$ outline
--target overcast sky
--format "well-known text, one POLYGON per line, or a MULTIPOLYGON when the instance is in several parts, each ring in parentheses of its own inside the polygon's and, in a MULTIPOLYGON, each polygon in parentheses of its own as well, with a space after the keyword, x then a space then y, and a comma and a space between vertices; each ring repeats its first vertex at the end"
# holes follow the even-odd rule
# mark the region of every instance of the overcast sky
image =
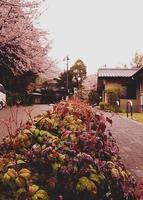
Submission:
POLYGON ((87 67, 87 74, 96 73, 98 67, 105 65, 105 64, 110 67, 119 66, 123 64, 130 64, 133 57, 136 52, 143 53, 143 0, 45 0, 44 7, 48 7, 47 11, 43 15, 40 20, 40 26, 45 29, 50 33, 50 38, 53 41, 52 48, 50 55, 53 59, 57 59, 59 61, 58 66, 62 68, 66 68, 66 64, 62 61, 64 57, 68 55, 70 58, 69 67, 79 58, 83 60, 87 67))

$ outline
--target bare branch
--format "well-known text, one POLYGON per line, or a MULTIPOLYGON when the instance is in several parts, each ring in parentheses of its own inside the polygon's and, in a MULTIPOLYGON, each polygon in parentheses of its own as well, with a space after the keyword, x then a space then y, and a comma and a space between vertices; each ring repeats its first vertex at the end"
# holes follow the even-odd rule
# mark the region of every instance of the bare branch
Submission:
POLYGON ((11 6, 7 14, 7 15, 3 21, 1 26, 0 27, 0 32, 2 30, 3 26, 6 21, 12 10, 12 8, 11 6))

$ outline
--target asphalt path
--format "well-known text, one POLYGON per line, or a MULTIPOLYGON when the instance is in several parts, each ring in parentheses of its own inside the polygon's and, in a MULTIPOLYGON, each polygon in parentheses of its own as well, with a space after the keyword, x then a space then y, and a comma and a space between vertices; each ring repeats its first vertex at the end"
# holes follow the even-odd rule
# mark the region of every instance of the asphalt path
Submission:
POLYGON ((125 165, 128 170, 134 175, 137 180, 143 180, 143 124, 135 121, 129 118, 119 116, 118 114, 114 114, 108 113, 107 115, 112 118, 113 122, 112 127, 108 126, 109 127, 106 127, 110 129, 112 134, 116 140, 119 147, 120 151, 121 158, 125 165))
POLYGON ((8 127, 13 134, 14 133, 16 129, 20 127, 21 124, 25 124, 30 118, 34 118, 37 115, 47 111, 47 110, 52 109, 52 106, 48 105, 35 105, 31 106, 25 106, 27 107, 20 106, 6 107, 1 110, 0 111, 0 142, 1 142, 3 138, 7 135, 8 135, 8 127))

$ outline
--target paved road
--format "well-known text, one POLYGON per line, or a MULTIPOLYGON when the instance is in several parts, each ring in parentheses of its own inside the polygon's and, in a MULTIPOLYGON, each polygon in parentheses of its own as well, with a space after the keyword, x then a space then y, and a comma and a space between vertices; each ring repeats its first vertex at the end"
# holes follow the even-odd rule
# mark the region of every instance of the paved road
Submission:
POLYGON ((10 119, 11 120, 15 120, 10 124, 12 124, 12 128, 13 134, 16 128, 17 127, 19 127, 20 123, 26 123, 29 118, 27 113, 31 113, 32 118, 40 113, 42 113, 52 108, 48 105, 33 105, 35 106, 21 107, 23 106, 15 107, 17 106, 11 107, 7 107, 1 110, 0 111, 0 142, 1 142, 3 137, 7 135, 8 133, 6 126, 4 123, 6 121, 10 119), (16 124, 16 119, 18 119, 17 121, 17 125, 16 124))
POLYGON ((125 164, 125 165, 135 177, 138 180, 143 180, 143 124, 139 123, 127 118, 121 117, 118 115, 114 115, 114 117, 112 117, 113 121, 113 125, 110 129, 118 144, 119 145, 121 157, 125 164))

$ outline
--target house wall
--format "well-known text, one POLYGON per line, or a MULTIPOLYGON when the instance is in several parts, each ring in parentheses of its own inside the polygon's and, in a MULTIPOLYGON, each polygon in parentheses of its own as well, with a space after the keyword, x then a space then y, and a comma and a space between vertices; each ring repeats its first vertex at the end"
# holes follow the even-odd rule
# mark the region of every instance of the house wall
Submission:
POLYGON ((143 80, 139 80, 137 86, 137 96, 138 102, 140 106, 140 112, 143 112, 143 80))
MULTIPOLYGON (((131 84, 135 84, 136 86, 136 99, 130 99, 132 101, 133 105, 133 111, 136 112, 143 112, 143 77, 140 77, 135 80, 132 80, 131 84), (142 103, 142 107, 141 105, 142 103)), ((119 79, 117 78, 113 79, 115 78, 110 78, 108 79, 102 79, 104 87, 104 90, 102 92, 102 99, 105 103, 109 103, 108 102, 106 91, 107 90, 117 86, 122 87, 124 87, 125 91, 126 86, 130 83, 130 80, 126 78, 127 79, 122 78, 124 79, 119 78, 119 79)), ((127 103, 129 99, 123 99, 124 98, 120 99, 120 106, 122 110, 126 110, 127 103)), ((132 85, 131 86, 132 89, 132 85)))
MULTIPOLYGON (((141 96, 143 96, 143 80, 139 80, 135 83, 136 85, 136 99, 130 99, 132 101, 133 105, 133 112, 142 112, 143 110, 143 106, 141 106, 141 104, 143 105, 143 102, 141 102, 141 96)), ((127 102, 129 99, 124 99, 120 99, 120 105, 121 109, 126 110, 127 102)))
POLYGON ((141 112, 143 112, 143 78, 140 82, 140 98, 141 108, 141 112))
MULTIPOLYGON (((124 99, 120 99, 120 108, 125 111, 126 111, 127 103, 130 100, 132 101, 133 105, 133 112, 141 112, 140 93, 140 87, 141 87, 139 83, 137 85, 136 92, 137 96, 136 94, 136 99, 124 99)), ((125 84, 127 83, 123 80, 115 80, 111 81, 108 80, 104 81, 105 85, 105 91, 109 89, 110 89, 114 87, 123 87, 124 83, 125 84)), ((107 96, 106 92, 105 92, 104 97, 105 104, 106 103, 108 103, 107 96)), ((142 93, 143 91, 143 80, 142 82, 142 93)))
POLYGON ((106 91, 107 90, 116 86, 122 87, 123 89, 123 94, 121 99, 120 100, 120 105, 123 110, 126 110, 127 102, 129 101, 129 97, 133 104, 133 111, 136 112, 143 112, 143 68, 142 68, 136 72, 133 76, 127 77, 113 77, 111 72, 111 76, 109 73, 109 77, 105 76, 98 77, 98 90, 100 95, 102 95, 102 101, 108 104, 108 101, 106 91))
POLYGON ((142 94, 143 92, 143 79, 141 79, 140 82, 140 90, 142 94))
POLYGON ((113 88, 115 86, 116 87, 120 86, 118 87, 122 86, 122 83, 115 81, 110 82, 112 81, 106 81, 105 90, 113 88))
POLYGON ((130 100, 132 101, 133 107, 133 112, 140 112, 140 105, 138 100, 137 99, 120 99, 120 108, 124 111, 126 111, 127 107, 127 102, 130 100))

